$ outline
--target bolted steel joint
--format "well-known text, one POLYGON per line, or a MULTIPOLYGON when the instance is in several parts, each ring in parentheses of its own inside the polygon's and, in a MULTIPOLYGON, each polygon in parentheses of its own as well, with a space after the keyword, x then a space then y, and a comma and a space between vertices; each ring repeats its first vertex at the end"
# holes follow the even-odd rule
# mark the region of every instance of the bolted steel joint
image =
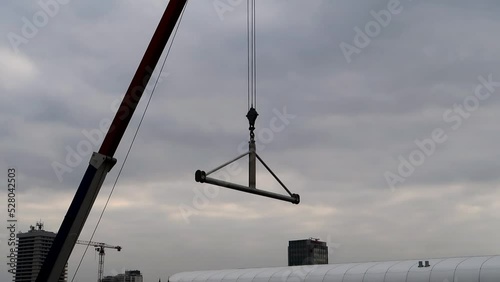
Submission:
POLYGON ((197 182, 204 183, 206 179, 206 175, 205 171, 197 170, 195 173, 195 181, 197 182))

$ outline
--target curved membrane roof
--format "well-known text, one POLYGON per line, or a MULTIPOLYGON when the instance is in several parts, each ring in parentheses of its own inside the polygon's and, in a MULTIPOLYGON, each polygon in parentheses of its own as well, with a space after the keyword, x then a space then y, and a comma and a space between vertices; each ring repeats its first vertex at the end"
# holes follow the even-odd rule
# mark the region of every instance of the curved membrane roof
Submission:
POLYGON ((483 256, 479 257, 468 257, 433 259, 428 259, 430 267, 419 267, 419 260, 358 263, 318 265, 310 265, 286 267, 260 268, 186 272, 175 274, 169 278, 169 282, 387 282, 486 282, 500 282, 500 256, 483 256))

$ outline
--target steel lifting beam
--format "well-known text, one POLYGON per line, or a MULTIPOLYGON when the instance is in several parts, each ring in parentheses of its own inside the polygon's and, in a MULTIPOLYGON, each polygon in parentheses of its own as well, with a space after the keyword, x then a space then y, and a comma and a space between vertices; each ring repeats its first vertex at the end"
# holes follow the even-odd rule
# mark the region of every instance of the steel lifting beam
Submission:
POLYGON ((98 153, 94 153, 87 169, 50 249, 48 254, 37 277, 36 282, 55 282, 59 279, 95 201, 106 175, 116 162, 113 157, 147 85, 151 76, 168 41, 179 19, 188 0, 170 0, 136 72, 108 131, 98 153))
POLYGON ((267 197, 288 202, 295 204, 299 204, 300 200, 300 196, 297 194, 292 194, 289 196, 258 189, 252 188, 237 184, 217 179, 209 177, 207 177, 205 172, 198 170, 195 174, 195 181, 202 183, 206 183, 223 187, 239 191, 267 197))

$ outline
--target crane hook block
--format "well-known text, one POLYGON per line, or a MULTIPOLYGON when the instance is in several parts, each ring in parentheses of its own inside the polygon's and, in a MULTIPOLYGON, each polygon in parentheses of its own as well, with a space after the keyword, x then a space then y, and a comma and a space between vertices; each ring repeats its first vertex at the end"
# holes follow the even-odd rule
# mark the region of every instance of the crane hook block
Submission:
POLYGON ((258 114, 255 108, 251 107, 253 108, 250 108, 246 116, 249 122, 250 128, 250 130, 254 130, 255 128, 255 122, 258 116, 258 114))

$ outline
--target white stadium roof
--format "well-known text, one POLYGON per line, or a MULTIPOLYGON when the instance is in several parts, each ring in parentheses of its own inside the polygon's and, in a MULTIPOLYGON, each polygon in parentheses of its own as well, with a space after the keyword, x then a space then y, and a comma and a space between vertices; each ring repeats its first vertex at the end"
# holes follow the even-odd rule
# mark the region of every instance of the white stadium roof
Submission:
POLYGON ((419 268, 419 260, 358 263, 341 264, 311 265, 284 267, 237 269, 206 271, 182 272, 169 277, 169 282, 386 282, 471 282, 500 282, 500 256, 482 256, 480 257, 465 257, 421 260, 424 266, 419 268), (429 261, 429 266, 425 267, 425 261, 429 261))

